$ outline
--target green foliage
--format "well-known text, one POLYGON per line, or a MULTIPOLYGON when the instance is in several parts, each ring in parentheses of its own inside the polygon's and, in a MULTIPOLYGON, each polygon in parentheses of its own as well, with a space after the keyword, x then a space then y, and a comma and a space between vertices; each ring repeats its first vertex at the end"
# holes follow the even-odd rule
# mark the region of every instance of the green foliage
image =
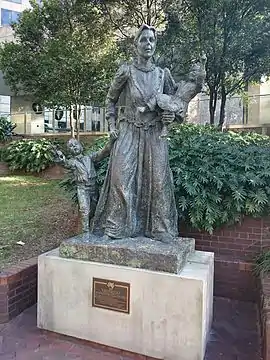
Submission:
POLYGON ((226 224, 234 223, 241 220, 244 215, 256 217, 269 212, 270 196, 270 160, 270 138, 252 133, 245 133, 241 134, 231 132, 223 133, 210 126, 205 127, 197 125, 179 125, 171 128, 170 143, 170 162, 174 178, 176 199, 180 217, 197 229, 205 230, 211 233, 214 229, 226 224))
POLYGON ((266 274, 270 273, 270 251, 266 251, 257 257, 255 261, 256 261, 254 271, 256 275, 265 274, 266 274))
POLYGON ((77 192, 77 188, 74 177, 71 171, 68 171, 64 178, 59 182, 59 187, 63 189, 69 197, 72 202, 77 205, 78 203, 77 192))
POLYGON ((3 117, 0 117, 0 142, 4 142, 11 139, 13 134, 13 130, 15 129, 16 125, 17 124, 14 124, 9 120, 5 117, 1 116, 3 117))
POLYGON ((222 100, 220 115, 220 124, 224 119, 224 112, 226 100, 228 96, 245 91, 247 82, 260 82, 263 75, 270 76, 270 45, 268 40, 270 31, 270 0, 255 1, 251 0, 186 0, 181 2, 176 0, 167 10, 168 26, 158 44, 163 64, 168 66, 174 74, 181 77, 186 73, 192 59, 197 58, 202 51, 206 53, 208 60, 206 66, 207 77, 206 82, 210 98, 210 121, 214 123, 216 107, 218 98, 222 100))
POLYGON ((5 147, 4 146, 0 146, 0 162, 4 162, 5 147))
MULTIPOLYGON (((104 159, 97 164, 96 163, 97 175, 97 183, 99 187, 100 189, 102 185, 103 184, 107 169, 108 165, 108 160, 109 158, 108 157, 104 159)), ((109 138, 107 135, 96 140, 95 142, 87 152, 95 152, 101 149, 105 146, 109 139, 109 138)))
POLYGON ((166 18, 164 10, 169 4, 173 3, 173 0, 108 0, 102 2, 102 5, 108 18, 113 24, 115 28, 119 31, 121 35, 125 37, 129 37, 134 30, 139 28, 142 24, 146 24, 154 26, 158 29, 163 28, 166 21, 166 18))
POLYGON ((103 101, 108 86, 112 75, 115 70, 115 64, 117 48, 111 29, 111 25, 103 15, 101 7, 97 2, 89 1, 70 1, 48 0, 42 2, 42 7, 36 1, 31 1, 31 8, 23 11, 17 24, 13 25, 16 41, 3 44, 0 55, 0 66, 3 71, 7 84, 16 92, 22 91, 28 94, 32 94, 36 101, 40 102, 49 107, 56 107, 60 106, 67 107, 103 101))
POLYGON ((2 155, 3 159, 8 165, 11 170, 23 170, 27 172, 39 172, 43 170, 49 166, 53 163, 53 147, 52 143, 48 140, 44 139, 40 139, 36 140, 21 140, 15 141, 6 146, 2 155))
MULTIPOLYGON (((212 126, 203 126, 182 124, 171 128, 169 140, 169 149, 170 163, 174 179, 176 200, 180 219, 194 227, 211 233, 214 229, 226 224, 232 224, 241 220, 243 216, 261 216, 269 212, 270 208, 270 138, 253 133, 222 133, 212 126)), ((97 167, 97 179, 99 187, 103 184, 109 159, 105 159, 97 167)), ((103 147, 109 138, 105 137, 99 139, 88 151, 95 151, 103 147)), ((64 181, 65 188, 71 192, 74 199, 76 199, 74 182, 71 177, 67 185, 68 179, 64 181)))

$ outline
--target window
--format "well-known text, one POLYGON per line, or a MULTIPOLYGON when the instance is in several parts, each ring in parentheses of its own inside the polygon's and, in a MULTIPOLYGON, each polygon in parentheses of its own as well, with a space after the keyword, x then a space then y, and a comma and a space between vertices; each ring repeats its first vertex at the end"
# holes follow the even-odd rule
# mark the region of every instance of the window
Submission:
POLYGON ((6 1, 15 3, 22 4, 22 0, 6 0, 6 1))
POLYGON ((14 22, 17 22, 18 18, 20 14, 20 12, 18 12, 10 10, 5 9, 1 9, 1 25, 9 25, 14 22))

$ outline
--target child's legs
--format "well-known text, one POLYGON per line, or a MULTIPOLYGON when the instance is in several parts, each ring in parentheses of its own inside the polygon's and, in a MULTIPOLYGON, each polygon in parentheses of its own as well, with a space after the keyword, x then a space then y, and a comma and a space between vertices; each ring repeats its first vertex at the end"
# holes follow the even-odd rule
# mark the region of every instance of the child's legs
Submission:
POLYGON ((79 208, 81 214, 82 220, 82 228, 83 232, 85 232, 89 231, 89 220, 90 208, 91 198, 89 188, 85 186, 78 186, 77 189, 78 198, 79 208))

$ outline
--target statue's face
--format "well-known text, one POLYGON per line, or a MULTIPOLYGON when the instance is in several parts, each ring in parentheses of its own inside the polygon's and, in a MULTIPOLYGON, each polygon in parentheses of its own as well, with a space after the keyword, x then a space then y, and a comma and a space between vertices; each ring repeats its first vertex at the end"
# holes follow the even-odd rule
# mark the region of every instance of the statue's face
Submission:
POLYGON ((206 75, 205 70, 201 68, 200 64, 194 64, 191 68, 189 74, 189 78, 191 81, 195 81, 199 78, 204 78, 206 75))
POLYGON ((142 31, 142 32, 138 39, 137 44, 137 51, 138 55, 146 59, 147 59, 151 58, 154 54, 156 47, 156 40, 153 31, 146 29, 142 31))
POLYGON ((70 153, 74 155, 79 155, 82 151, 82 149, 80 143, 75 141, 73 141, 68 144, 68 145, 70 153))
POLYGON ((198 75, 198 73, 196 71, 192 70, 189 74, 188 76, 189 80, 194 81, 197 79, 198 75))

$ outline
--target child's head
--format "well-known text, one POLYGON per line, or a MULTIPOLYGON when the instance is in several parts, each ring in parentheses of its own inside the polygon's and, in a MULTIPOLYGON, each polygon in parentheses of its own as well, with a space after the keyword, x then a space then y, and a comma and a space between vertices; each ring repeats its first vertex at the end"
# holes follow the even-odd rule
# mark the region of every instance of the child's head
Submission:
POLYGON ((82 153, 83 149, 83 148, 80 142, 77 140, 73 138, 71 138, 67 143, 67 147, 70 152, 74 155, 78 155, 82 153))
POLYGON ((200 63, 193 63, 191 66, 190 71, 188 75, 188 79, 193 82, 196 81, 203 79, 204 79, 205 75, 205 70, 200 63))

